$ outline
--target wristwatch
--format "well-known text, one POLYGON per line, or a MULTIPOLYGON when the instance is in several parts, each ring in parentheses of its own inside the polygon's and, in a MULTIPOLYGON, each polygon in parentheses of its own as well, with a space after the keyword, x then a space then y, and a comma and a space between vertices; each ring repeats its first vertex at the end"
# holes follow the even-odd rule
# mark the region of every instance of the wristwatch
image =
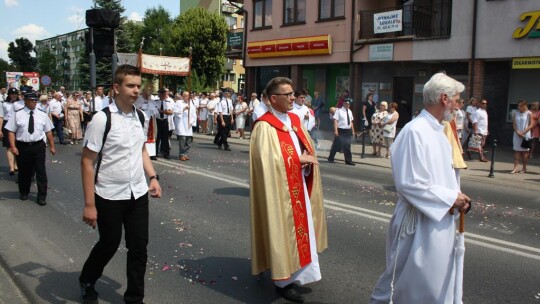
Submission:
POLYGON ((151 176, 149 178, 150 182, 152 179, 156 179, 158 182, 160 178, 159 179, 159 175, 155 174, 157 175, 151 176))

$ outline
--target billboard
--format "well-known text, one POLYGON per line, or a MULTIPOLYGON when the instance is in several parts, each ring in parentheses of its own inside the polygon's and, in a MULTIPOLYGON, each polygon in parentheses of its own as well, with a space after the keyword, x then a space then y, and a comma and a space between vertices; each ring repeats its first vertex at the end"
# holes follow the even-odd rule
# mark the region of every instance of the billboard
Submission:
POLYGON ((40 85, 39 73, 35 72, 6 72, 6 78, 7 84, 6 84, 8 88, 13 87, 19 89, 21 85, 26 85, 31 86, 34 90, 39 91, 40 85))

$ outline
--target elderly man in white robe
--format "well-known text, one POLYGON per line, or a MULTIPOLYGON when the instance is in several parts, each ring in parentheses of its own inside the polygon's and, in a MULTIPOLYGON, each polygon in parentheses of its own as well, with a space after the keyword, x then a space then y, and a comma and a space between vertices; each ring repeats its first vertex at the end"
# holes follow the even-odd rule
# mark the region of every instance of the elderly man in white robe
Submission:
POLYGON ((174 113, 175 132, 179 143, 179 159, 182 161, 186 161, 190 159, 188 155, 193 139, 193 126, 196 125, 197 119, 197 111, 195 106, 190 103, 190 96, 189 92, 185 91, 182 94, 182 99, 175 102, 173 109, 174 113))
POLYGON ((371 295, 370 304, 391 303, 439 304, 462 303, 460 298, 455 297, 456 291, 460 294, 462 287, 455 283, 456 274, 456 221, 462 209, 468 210, 470 206, 470 198, 461 192, 453 167, 452 149, 443 132, 442 120, 452 113, 460 94, 464 89, 464 85, 442 73, 437 73, 424 85, 423 94, 425 107, 419 116, 404 127, 391 147, 393 178, 399 195, 395 211, 390 223, 386 247, 386 269, 379 279, 371 295))

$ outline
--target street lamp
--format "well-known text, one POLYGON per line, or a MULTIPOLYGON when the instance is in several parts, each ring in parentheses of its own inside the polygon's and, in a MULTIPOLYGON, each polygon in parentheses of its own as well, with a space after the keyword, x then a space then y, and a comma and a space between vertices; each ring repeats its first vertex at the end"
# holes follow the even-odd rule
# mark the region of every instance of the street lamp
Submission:
POLYGON ((192 59, 192 51, 193 49, 191 45, 190 46, 188 49, 189 51, 189 66, 188 83, 188 90, 191 95, 192 87, 192 63, 191 65, 192 59))
MULTIPOLYGON (((162 74, 160 74, 159 83, 159 87, 160 89, 163 88, 163 78, 162 74)), ((159 48, 160 52, 160 56, 162 56, 162 49, 163 51, 162 47, 159 48)))

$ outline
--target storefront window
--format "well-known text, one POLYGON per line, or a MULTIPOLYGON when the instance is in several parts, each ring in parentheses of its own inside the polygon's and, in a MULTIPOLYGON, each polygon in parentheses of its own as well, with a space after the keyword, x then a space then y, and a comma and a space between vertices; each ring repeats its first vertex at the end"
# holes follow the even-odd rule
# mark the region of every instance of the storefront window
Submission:
POLYGON ((284 24, 292 24, 303 23, 305 22, 306 6, 305 0, 286 0, 284 7, 284 24))
POLYGON ((345 0, 319 0, 319 20, 338 18, 341 18, 345 16, 345 0))

